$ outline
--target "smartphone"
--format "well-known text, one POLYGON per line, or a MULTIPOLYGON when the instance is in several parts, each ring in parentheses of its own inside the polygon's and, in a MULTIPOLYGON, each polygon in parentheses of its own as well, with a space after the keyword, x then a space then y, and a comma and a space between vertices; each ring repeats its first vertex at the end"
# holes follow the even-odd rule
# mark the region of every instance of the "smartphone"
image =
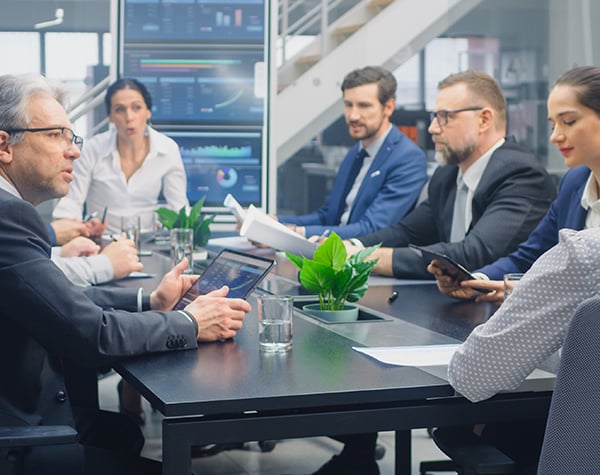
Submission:
MULTIPOLYGON (((458 281, 469 280, 477 280, 477 278, 463 266, 455 261, 450 257, 442 253, 423 248, 409 243, 409 247, 429 262, 435 260, 439 262, 441 266, 447 274, 453 277, 458 281)), ((481 293, 489 293, 493 290, 480 288, 472 288, 481 293)))

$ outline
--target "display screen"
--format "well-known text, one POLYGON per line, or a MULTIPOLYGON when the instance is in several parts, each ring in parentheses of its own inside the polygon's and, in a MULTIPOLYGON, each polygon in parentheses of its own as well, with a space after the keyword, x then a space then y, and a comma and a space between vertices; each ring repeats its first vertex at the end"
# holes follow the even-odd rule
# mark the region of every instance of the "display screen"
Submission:
POLYGON ((264 0, 239 0, 232 2, 220 0, 127 0, 125 10, 125 41, 129 42, 153 40, 159 38, 168 41, 199 41, 247 43, 251 42, 262 43, 264 36, 264 0))
POLYGON ((187 189, 189 202, 194 202, 205 196, 205 206, 211 206, 222 207, 226 194, 231 193, 243 207, 253 203, 256 207, 261 205, 261 161, 262 137, 260 132, 212 132, 178 131, 162 131, 176 141, 179 147, 187 176, 187 189))
POLYGON ((225 124, 259 124, 263 123, 264 99, 257 96, 257 75, 262 76, 263 64, 263 51, 238 49, 240 50, 195 48, 191 50, 157 47, 129 48, 124 54, 124 75, 138 79, 147 87, 153 99, 152 122, 156 123, 208 125, 225 124))

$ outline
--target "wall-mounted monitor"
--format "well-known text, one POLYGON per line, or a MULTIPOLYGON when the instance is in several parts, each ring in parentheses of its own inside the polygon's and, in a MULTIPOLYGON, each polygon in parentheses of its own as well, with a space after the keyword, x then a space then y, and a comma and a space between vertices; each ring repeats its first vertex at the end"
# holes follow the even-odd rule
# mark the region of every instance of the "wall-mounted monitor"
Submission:
POLYGON ((177 48, 154 45, 144 45, 143 47, 131 46, 125 51, 123 57, 123 75, 136 78, 145 84, 153 98, 153 123, 209 125, 226 124, 262 124, 264 109, 263 85, 257 84, 263 76, 264 56, 262 49, 226 49, 214 47, 209 48, 197 46, 190 48, 183 46, 177 48))
POLYGON ((225 196, 230 192, 243 207, 252 204, 260 207, 262 203, 261 175, 262 171, 261 166, 262 132, 169 131, 162 131, 177 142, 186 169, 188 198, 192 203, 205 196, 205 207, 222 207, 225 196))
POLYGON ((269 2, 262 0, 113 0, 118 2, 118 76, 137 78, 147 87, 152 97, 152 125, 173 138, 179 145, 188 180, 187 195, 191 204, 206 195, 205 207, 223 209, 223 199, 229 192, 244 206, 251 204, 267 209, 267 170, 269 149, 267 128, 269 61, 269 2))
POLYGON ((265 32, 264 0, 238 0, 231 2, 220 0, 127 0, 124 11, 125 41, 130 42, 154 40, 159 37, 165 41, 194 42, 200 41, 246 43, 252 42, 262 44, 265 32))

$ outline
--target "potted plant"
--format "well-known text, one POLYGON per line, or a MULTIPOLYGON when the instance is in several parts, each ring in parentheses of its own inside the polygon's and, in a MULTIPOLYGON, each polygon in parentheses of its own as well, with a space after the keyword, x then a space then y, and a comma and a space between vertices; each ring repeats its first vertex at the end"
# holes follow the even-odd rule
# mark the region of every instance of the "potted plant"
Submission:
POLYGON ((318 294, 319 303, 305 305, 303 309, 312 314, 330 321, 349 321, 358 319, 358 307, 347 305, 346 302, 355 302, 363 297, 368 287, 368 278, 378 259, 364 261, 379 245, 372 246, 361 250, 348 258, 345 246, 340 237, 336 233, 332 233, 323 244, 318 247, 312 259, 287 253, 288 258, 300 269, 299 278, 301 285, 309 291, 318 294))
POLYGON ((206 197, 201 197, 190 209, 188 213, 185 205, 177 212, 167 208, 160 208, 155 211, 159 217, 159 222, 166 228, 170 230, 178 228, 189 229, 193 229, 194 241, 194 258, 200 260, 206 259, 208 253, 204 248, 209 240, 211 232, 210 225, 215 220, 215 215, 206 215, 201 213, 202 208, 206 197))

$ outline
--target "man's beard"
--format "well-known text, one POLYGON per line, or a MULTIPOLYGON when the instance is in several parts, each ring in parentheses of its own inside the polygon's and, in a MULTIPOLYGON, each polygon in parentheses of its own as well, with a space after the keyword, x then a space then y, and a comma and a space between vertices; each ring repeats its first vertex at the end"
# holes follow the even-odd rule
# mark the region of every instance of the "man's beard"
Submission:
POLYGON ((469 159, 474 151, 476 146, 470 144, 461 150, 456 150, 451 148, 446 145, 441 149, 436 149, 435 154, 435 159, 438 164, 443 165, 457 165, 469 159))

